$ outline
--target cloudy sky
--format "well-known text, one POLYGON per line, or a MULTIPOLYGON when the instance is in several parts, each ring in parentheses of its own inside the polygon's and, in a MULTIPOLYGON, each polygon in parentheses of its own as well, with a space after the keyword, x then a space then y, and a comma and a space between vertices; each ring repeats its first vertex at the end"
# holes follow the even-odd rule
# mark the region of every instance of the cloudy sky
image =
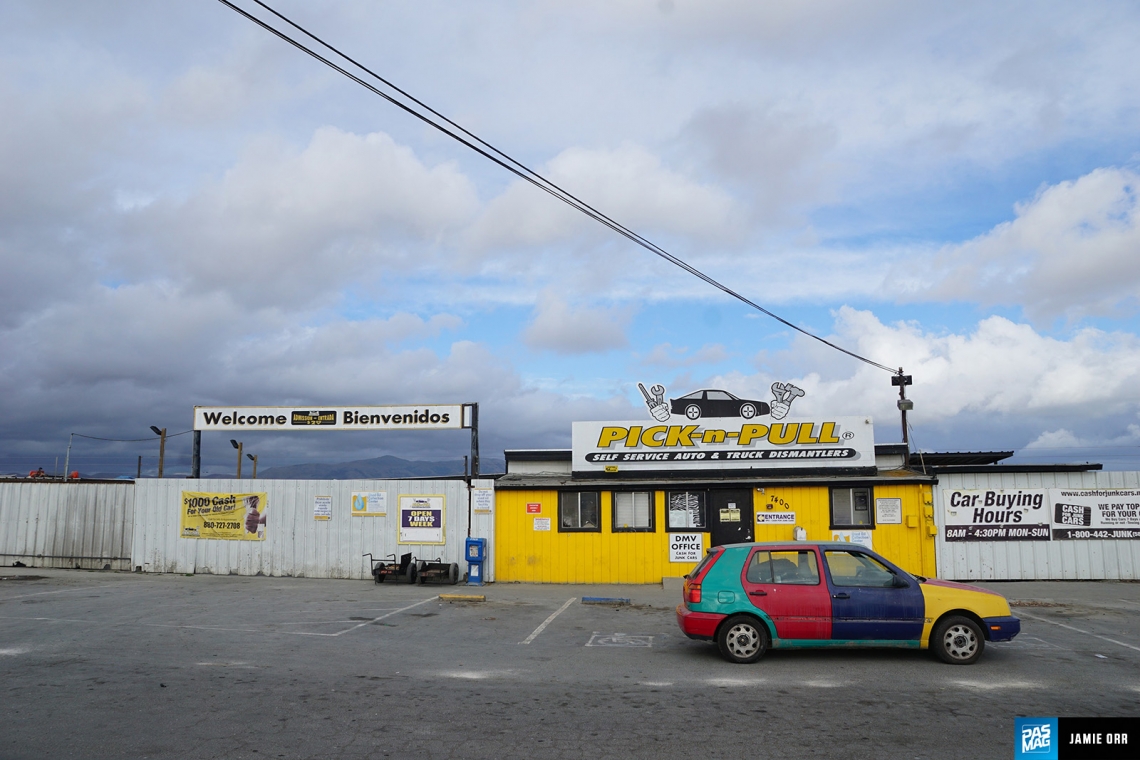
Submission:
MULTIPOLYGON (((10 0, 0 5, 0 474, 62 463, 69 434, 142 439, 152 424, 186 431, 194 405, 480 402, 485 455, 513 447, 568 447, 571 420, 639 418, 645 414, 636 382, 662 383, 673 396, 706 386, 766 400, 772 381, 792 381, 806 390, 797 413, 873 414, 879 443, 901 439, 889 375, 813 342, 703 284, 524 184, 211 0, 85 2, 10 0)), ((1022 461, 1103 461, 1110 468, 1140 468, 1140 107, 1135 61, 1140 11, 1133 3, 654 0, 491 2, 276 0, 275 7, 580 197, 796 324, 914 376, 913 441, 926 450, 1017 450, 1022 461)), ((464 454, 464 433, 246 435, 262 466, 395 455, 438 460, 464 454)), ((155 444, 76 440, 73 470, 132 472, 139 453, 154 467, 155 444)), ((233 467, 228 440, 205 436, 206 470, 233 467)), ((171 470, 188 470, 190 435, 170 441, 171 470)))

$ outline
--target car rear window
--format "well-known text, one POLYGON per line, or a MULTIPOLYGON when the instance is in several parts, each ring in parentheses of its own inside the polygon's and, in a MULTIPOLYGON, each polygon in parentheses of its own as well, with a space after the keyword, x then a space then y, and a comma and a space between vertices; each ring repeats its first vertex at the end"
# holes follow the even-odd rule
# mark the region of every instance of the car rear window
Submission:
POLYGON ((689 578, 695 578, 718 556, 720 552, 708 552, 700 562, 686 577, 689 578))

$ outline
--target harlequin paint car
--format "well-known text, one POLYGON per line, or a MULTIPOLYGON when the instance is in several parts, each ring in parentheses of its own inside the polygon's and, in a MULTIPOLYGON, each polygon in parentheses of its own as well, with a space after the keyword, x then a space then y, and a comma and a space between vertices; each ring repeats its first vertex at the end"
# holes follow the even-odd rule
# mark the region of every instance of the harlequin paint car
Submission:
POLYGON ((766 402, 739 398, 724 390, 701 390, 670 400, 670 409, 673 414, 679 415, 684 414, 688 419, 695 420, 703 417, 739 417, 750 419, 758 415, 766 415, 770 413, 770 405, 766 402))
POLYGON ((999 594, 977 587, 911 575, 869 549, 849 543, 798 542, 734 544, 714 547, 687 577, 683 587, 683 603, 675 610, 680 628, 690 638, 716 642, 723 657, 732 663, 755 663, 771 648, 880 647, 930 649, 946 664, 973 664, 982 654, 986 642, 1009 641, 1020 632, 1020 620, 1012 615, 1007 600, 999 594))

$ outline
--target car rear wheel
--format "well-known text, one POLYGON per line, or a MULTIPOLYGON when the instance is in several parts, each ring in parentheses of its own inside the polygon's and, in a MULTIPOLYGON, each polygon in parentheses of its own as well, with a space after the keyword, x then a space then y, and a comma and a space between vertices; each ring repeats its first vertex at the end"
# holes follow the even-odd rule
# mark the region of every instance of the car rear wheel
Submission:
POLYGON ((738 664, 745 664, 758 661, 765 653, 769 645, 768 634, 762 623, 752 617, 745 615, 739 615, 730 618, 723 623, 718 631, 717 642, 721 654, 727 661, 738 664))
POLYGON ((974 663, 981 655, 984 649, 985 641, 981 628, 972 619, 960 616, 953 616, 939 622, 932 631, 930 645, 939 659, 946 663, 964 665, 974 663))
POLYGON ((701 410, 699 406, 695 404, 690 404, 685 409, 685 415, 688 419, 693 420, 699 419, 701 415, 701 410))
POLYGON ((749 403, 741 405, 740 412, 740 416, 746 419, 750 419, 756 416, 757 412, 756 405, 749 403))

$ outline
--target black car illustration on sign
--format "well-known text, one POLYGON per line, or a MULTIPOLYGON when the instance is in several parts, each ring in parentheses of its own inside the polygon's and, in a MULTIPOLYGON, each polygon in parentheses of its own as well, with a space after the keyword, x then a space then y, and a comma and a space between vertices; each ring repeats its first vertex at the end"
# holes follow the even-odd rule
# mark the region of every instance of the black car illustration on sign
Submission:
POLYGON ((670 400, 672 414, 685 416, 693 421, 702 417, 739 417, 750 419, 758 415, 766 415, 770 413, 769 404, 761 401, 741 399, 723 390, 701 390, 670 400))

